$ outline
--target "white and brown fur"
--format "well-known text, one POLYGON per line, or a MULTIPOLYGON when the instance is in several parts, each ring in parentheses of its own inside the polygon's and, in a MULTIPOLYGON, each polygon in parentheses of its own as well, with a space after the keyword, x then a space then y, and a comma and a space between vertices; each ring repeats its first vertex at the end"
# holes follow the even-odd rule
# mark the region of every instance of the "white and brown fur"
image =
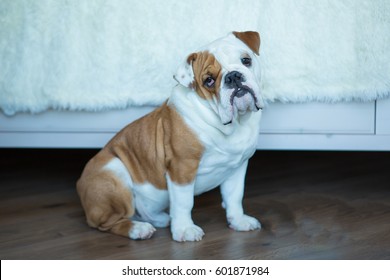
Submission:
POLYGON ((156 227, 166 227, 170 225, 173 239, 177 241, 200 241, 204 234, 203 230, 194 223, 191 216, 194 196, 214 188, 220 186, 229 226, 237 231, 246 231, 260 228, 260 224, 255 218, 245 215, 242 206, 245 174, 248 161, 255 151, 257 142, 262 103, 260 92, 260 71, 257 59, 260 45, 260 38, 257 32, 234 32, 189 55, 174 77, 179 83, 173 90, 171 97, 159 108, 125 127, 94 157, 88 162, 77 184, 77 190, 86 214, 87 223, 92 227, 134 239, 146 239, 152 236, 156 227), (244 75, 243 83, 254 90, 251 98, 248 93, 242 98, 232 97, 232 90, 225 85, 225 76, 232 71, 238 71, 244 75), (251 67, 240 64, 243 55, 249 57, 253 60, 251 67), (211 76, 215 82, 212 87, 205 87, 205 80, 211 76))

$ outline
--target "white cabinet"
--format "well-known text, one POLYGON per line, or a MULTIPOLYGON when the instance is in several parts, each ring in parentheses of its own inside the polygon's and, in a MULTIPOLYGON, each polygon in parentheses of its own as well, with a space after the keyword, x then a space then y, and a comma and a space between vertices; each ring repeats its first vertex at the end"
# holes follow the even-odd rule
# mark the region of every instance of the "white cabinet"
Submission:
MULTIPOLYGON (((261 132, 258 143, 258 149, 288 149, 311 150, 383 150, 390 151, 390 100, 381 100, 376 102, 364 103, 353 102, 349 103, 326 104, 322 103, 288 104, 275 103, 271 104, 264 110, 261 124, 261 132)), ((154 107, 133 107, 126 110, 101 112, 97 113, 83 112, 50 111, 36 115, 26 114, 18 114, 12 117, 8 117, 0 113, 0 147, 85 148, 101 148, 119 130, 127 124, 151 111, 154 107)))
POLYGON ((375 102, 365 103, 354 103, 341 103, 333 104, 315 103, 293 104, 286 104, 278 103, 270 104, 264 111, 261 126, 261 132, 271 134, 283 133, 294 134, 371 134, 375 133, 375 102))
POLYGON ((390 99, 385 99, 387 100, 381 100, 381 101, 377 103, 376 126, 376 133, 379 135, 390 135, 390 99))
POLYGON ((296 104, 274 104, 269 107, 269 111, 264 112, 263 122, 261 124, 262 128, 258 143, 258 149, 299 150, 323 150, 376 151, 390 151, 390 100, 378 100, 380 101, 369 103, 354 103, 320 104, 316 103, 296 104))
POLYGON ((131 122, 153 110, 156 107, 135 107, 126 110, 95 112, 69 111, 47 111, 43 113, 35 114, 29 114, 23 113, 8 117, 0 113, 0 132, 34 132, 51 133, 55 132, 62 133, 115 133, 131 122))

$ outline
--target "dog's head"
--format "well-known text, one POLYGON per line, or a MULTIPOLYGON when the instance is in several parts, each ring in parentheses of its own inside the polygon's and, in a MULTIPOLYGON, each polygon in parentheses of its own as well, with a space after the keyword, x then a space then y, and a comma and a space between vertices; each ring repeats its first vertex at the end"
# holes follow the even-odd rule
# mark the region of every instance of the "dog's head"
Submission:
POLYGON ((260 82, 261 78, 260 65, 258 59, 260 44, 260 35, 256 32, 247 31, 249 32, 233 32, 222 38, 215 41, 196 52, 189 55, 186 60, 178 69, 174 78, 182 85, 186 87, 191 88, 203 99, 207 100, 215 111, 220 117, 222 123, 226 125, 231 123, 236 116, 244 114, 251 111, 259 111, 264 105, 261 95, 260 82))

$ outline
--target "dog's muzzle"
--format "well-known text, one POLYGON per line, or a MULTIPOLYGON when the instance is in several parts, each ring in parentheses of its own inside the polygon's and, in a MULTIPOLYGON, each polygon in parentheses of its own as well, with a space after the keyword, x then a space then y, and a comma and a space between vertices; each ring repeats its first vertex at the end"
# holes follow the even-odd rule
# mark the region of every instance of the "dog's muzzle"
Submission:
POLYGON ((234 104, 234 99, 237 98, 241 98, 248 94, 250 94, 253 99, 254 105, 257 110, 258 110, 262 109, 257 105, 258 101, 253 90, 249 87, 245 85, 241 84, 246 81, 245 80, 243 74, 237 71, 232 71, 225 76, 225 84, 227 88, 233 89, 233 91, 230 97, 230 103, 232 107, 234 104))

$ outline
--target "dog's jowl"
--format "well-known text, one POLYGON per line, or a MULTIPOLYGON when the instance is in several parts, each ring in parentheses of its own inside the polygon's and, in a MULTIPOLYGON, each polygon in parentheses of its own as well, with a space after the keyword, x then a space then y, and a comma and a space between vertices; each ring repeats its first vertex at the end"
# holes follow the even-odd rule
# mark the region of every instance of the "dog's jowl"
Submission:
POLYGON ((245 214, 242 205, 245 177, 248 161, 255 151, 259 132, 259 125, 263 103, 260 88, 260 67, 258 59, 260 44, 260 38, 258 32, 232 32, 225 37, 217 40, 184 58, 174 77, 179 84, 173 88, 170 98, 159 108, 125 127, 94 157, 88 163, 76 185, 89 226, 134 239, 149 239, 158 227, 170 226, 173 239, 177 241, 200 241, 204 234, 203 230, 193 222, 191 213, 195 196, 220 186, 222 197, 228 223, 231 228, 238 231, 248 231, 261 228, 258 220, 245 214))

